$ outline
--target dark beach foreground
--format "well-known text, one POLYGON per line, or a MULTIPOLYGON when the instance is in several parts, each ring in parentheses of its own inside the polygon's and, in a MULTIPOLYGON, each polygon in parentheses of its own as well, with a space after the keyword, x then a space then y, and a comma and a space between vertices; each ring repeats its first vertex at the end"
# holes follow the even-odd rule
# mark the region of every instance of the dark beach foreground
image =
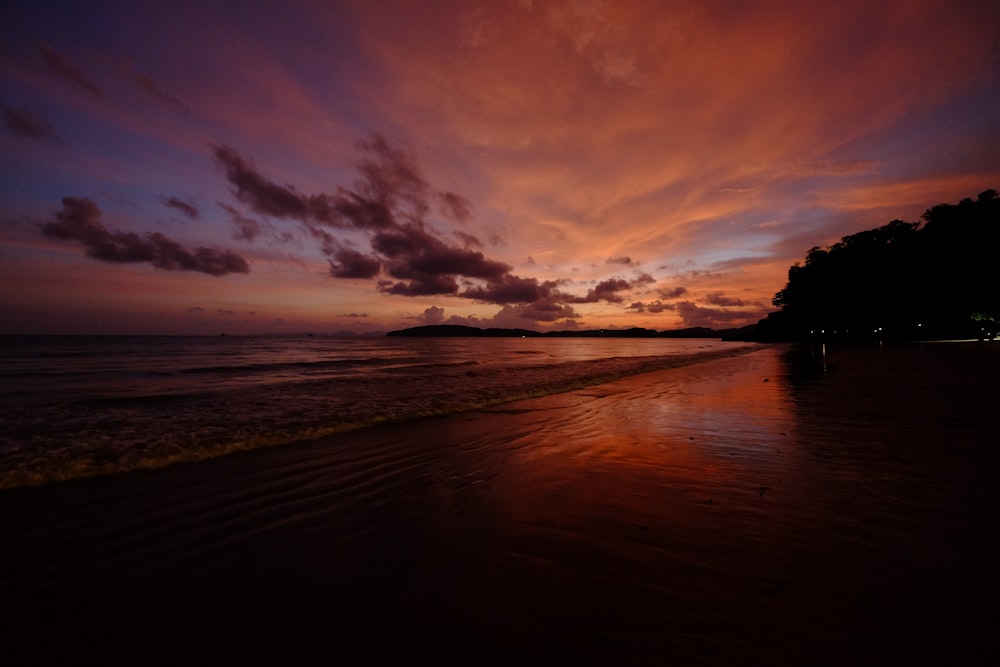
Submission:
POLYGON ((573 392, 404 425, 376 427, 315 442, 237 454, 213 461, 0 492, 0 635, 11 664, 191 664, 241 661, 300 663, 591 664, 755 665, 996 664, 991 611, 998 596, 1000 432, 1000 345, 916 344, 818 349, 771 347, 750 354, 649 373, 573 392))

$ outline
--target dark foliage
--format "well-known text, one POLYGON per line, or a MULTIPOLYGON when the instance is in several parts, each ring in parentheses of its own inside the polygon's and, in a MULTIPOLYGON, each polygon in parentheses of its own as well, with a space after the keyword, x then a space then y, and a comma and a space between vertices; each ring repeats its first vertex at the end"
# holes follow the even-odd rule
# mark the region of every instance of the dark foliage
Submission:
POLYGON ((987 190, 974 199, 964 199, 957 204, 941 204, 924 212, 921 222, 892 221, 885 226, 844 237, 841 241, 825 249, 814 247, 808 252, 804 263, 790 267, 786 286, 774 296, 773 304, 780 309, 757 324, 757 337, 765 339, 847 338, 918 339, 961 337, 991 338, 996 335, 1000 311, 1000 280, 996 260, 1000 244, 1000 199, 996 190, 987 190))

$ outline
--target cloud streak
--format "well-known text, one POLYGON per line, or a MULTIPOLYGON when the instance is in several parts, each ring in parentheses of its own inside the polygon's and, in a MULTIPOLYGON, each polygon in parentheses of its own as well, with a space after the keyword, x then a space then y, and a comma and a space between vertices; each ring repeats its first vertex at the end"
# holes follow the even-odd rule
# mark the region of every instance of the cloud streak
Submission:
POLYGON ((59 138, 57 133, 53 126, 44 118, 28 111, 11 107, 0 103, 0 110, 3 116, 5 125, 11 134, 30 139, 37 142, 44 142, 49 141, 58 142, 59 138))
POLYGON ((748 320, 754 322, 763 317, 765 312, 761 310, 749 314, 743 311, 724 310, 720 308, 708 308, 697 305, 689 300, 676 303, 676 310, 685 326, 692 327, 725 328, 744 323, 748 320))
POLYGON ((705 299, 706 303, 718 306, 727 307, 731 307, 735 306, 740 307, 746 304, 740 299, 725 296, 722 292, 716 291, 706 294, 705 299))
POLYGON ((43 60, 52 72, 99 100, 103 99, 104 95, 100 87, 85 73, 63 55, 54 51, 43 43, 38 43, 37 48, 43 60))
POLYGON ((182 199, 176 196, 166 197, 160 197, 160 201, 167 207, 176 210, 189 219, 198 219, 201 217, 199 209, 193 203, 190 199, 182 199))
POLYGON ((135 71, 132 75, 133 80, 140 90, 153 100, 172 106, 183 111, 188 111, 187 106, 177 97, 167 92, 155 81, 147 75, 141 72, 135 71))

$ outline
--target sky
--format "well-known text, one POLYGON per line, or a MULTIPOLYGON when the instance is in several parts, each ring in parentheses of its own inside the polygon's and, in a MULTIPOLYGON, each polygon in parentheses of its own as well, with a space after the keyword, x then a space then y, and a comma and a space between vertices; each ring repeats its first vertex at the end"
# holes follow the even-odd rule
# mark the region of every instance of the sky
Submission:
POLYGON ((436 323, 536 329, 734 327, 754 323, 774 309, 770 301, 808 250, 896 219, 916 222, 924 211, 1000 185, 1000 2, 912 0, 822 2, 578 0, 406 1, 110 2, 4 3, 0 8, 0 334, 370 333, 436 323))

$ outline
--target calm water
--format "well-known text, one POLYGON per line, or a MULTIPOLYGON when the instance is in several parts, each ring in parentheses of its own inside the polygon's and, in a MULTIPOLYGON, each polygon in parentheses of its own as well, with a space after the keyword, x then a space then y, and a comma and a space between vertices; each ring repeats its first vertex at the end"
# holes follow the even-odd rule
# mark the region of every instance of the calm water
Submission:
POLYGON ((4 337, 0 357, 0 488, 210 457, 230 451, 289 443, 387 421, 404 422, 432 415, 450 414, 522 397, 544 395, 681 362, 691 354, 725 354, 746 345, 712 340, 624 339, 438 339, 286 337, 4 337))

